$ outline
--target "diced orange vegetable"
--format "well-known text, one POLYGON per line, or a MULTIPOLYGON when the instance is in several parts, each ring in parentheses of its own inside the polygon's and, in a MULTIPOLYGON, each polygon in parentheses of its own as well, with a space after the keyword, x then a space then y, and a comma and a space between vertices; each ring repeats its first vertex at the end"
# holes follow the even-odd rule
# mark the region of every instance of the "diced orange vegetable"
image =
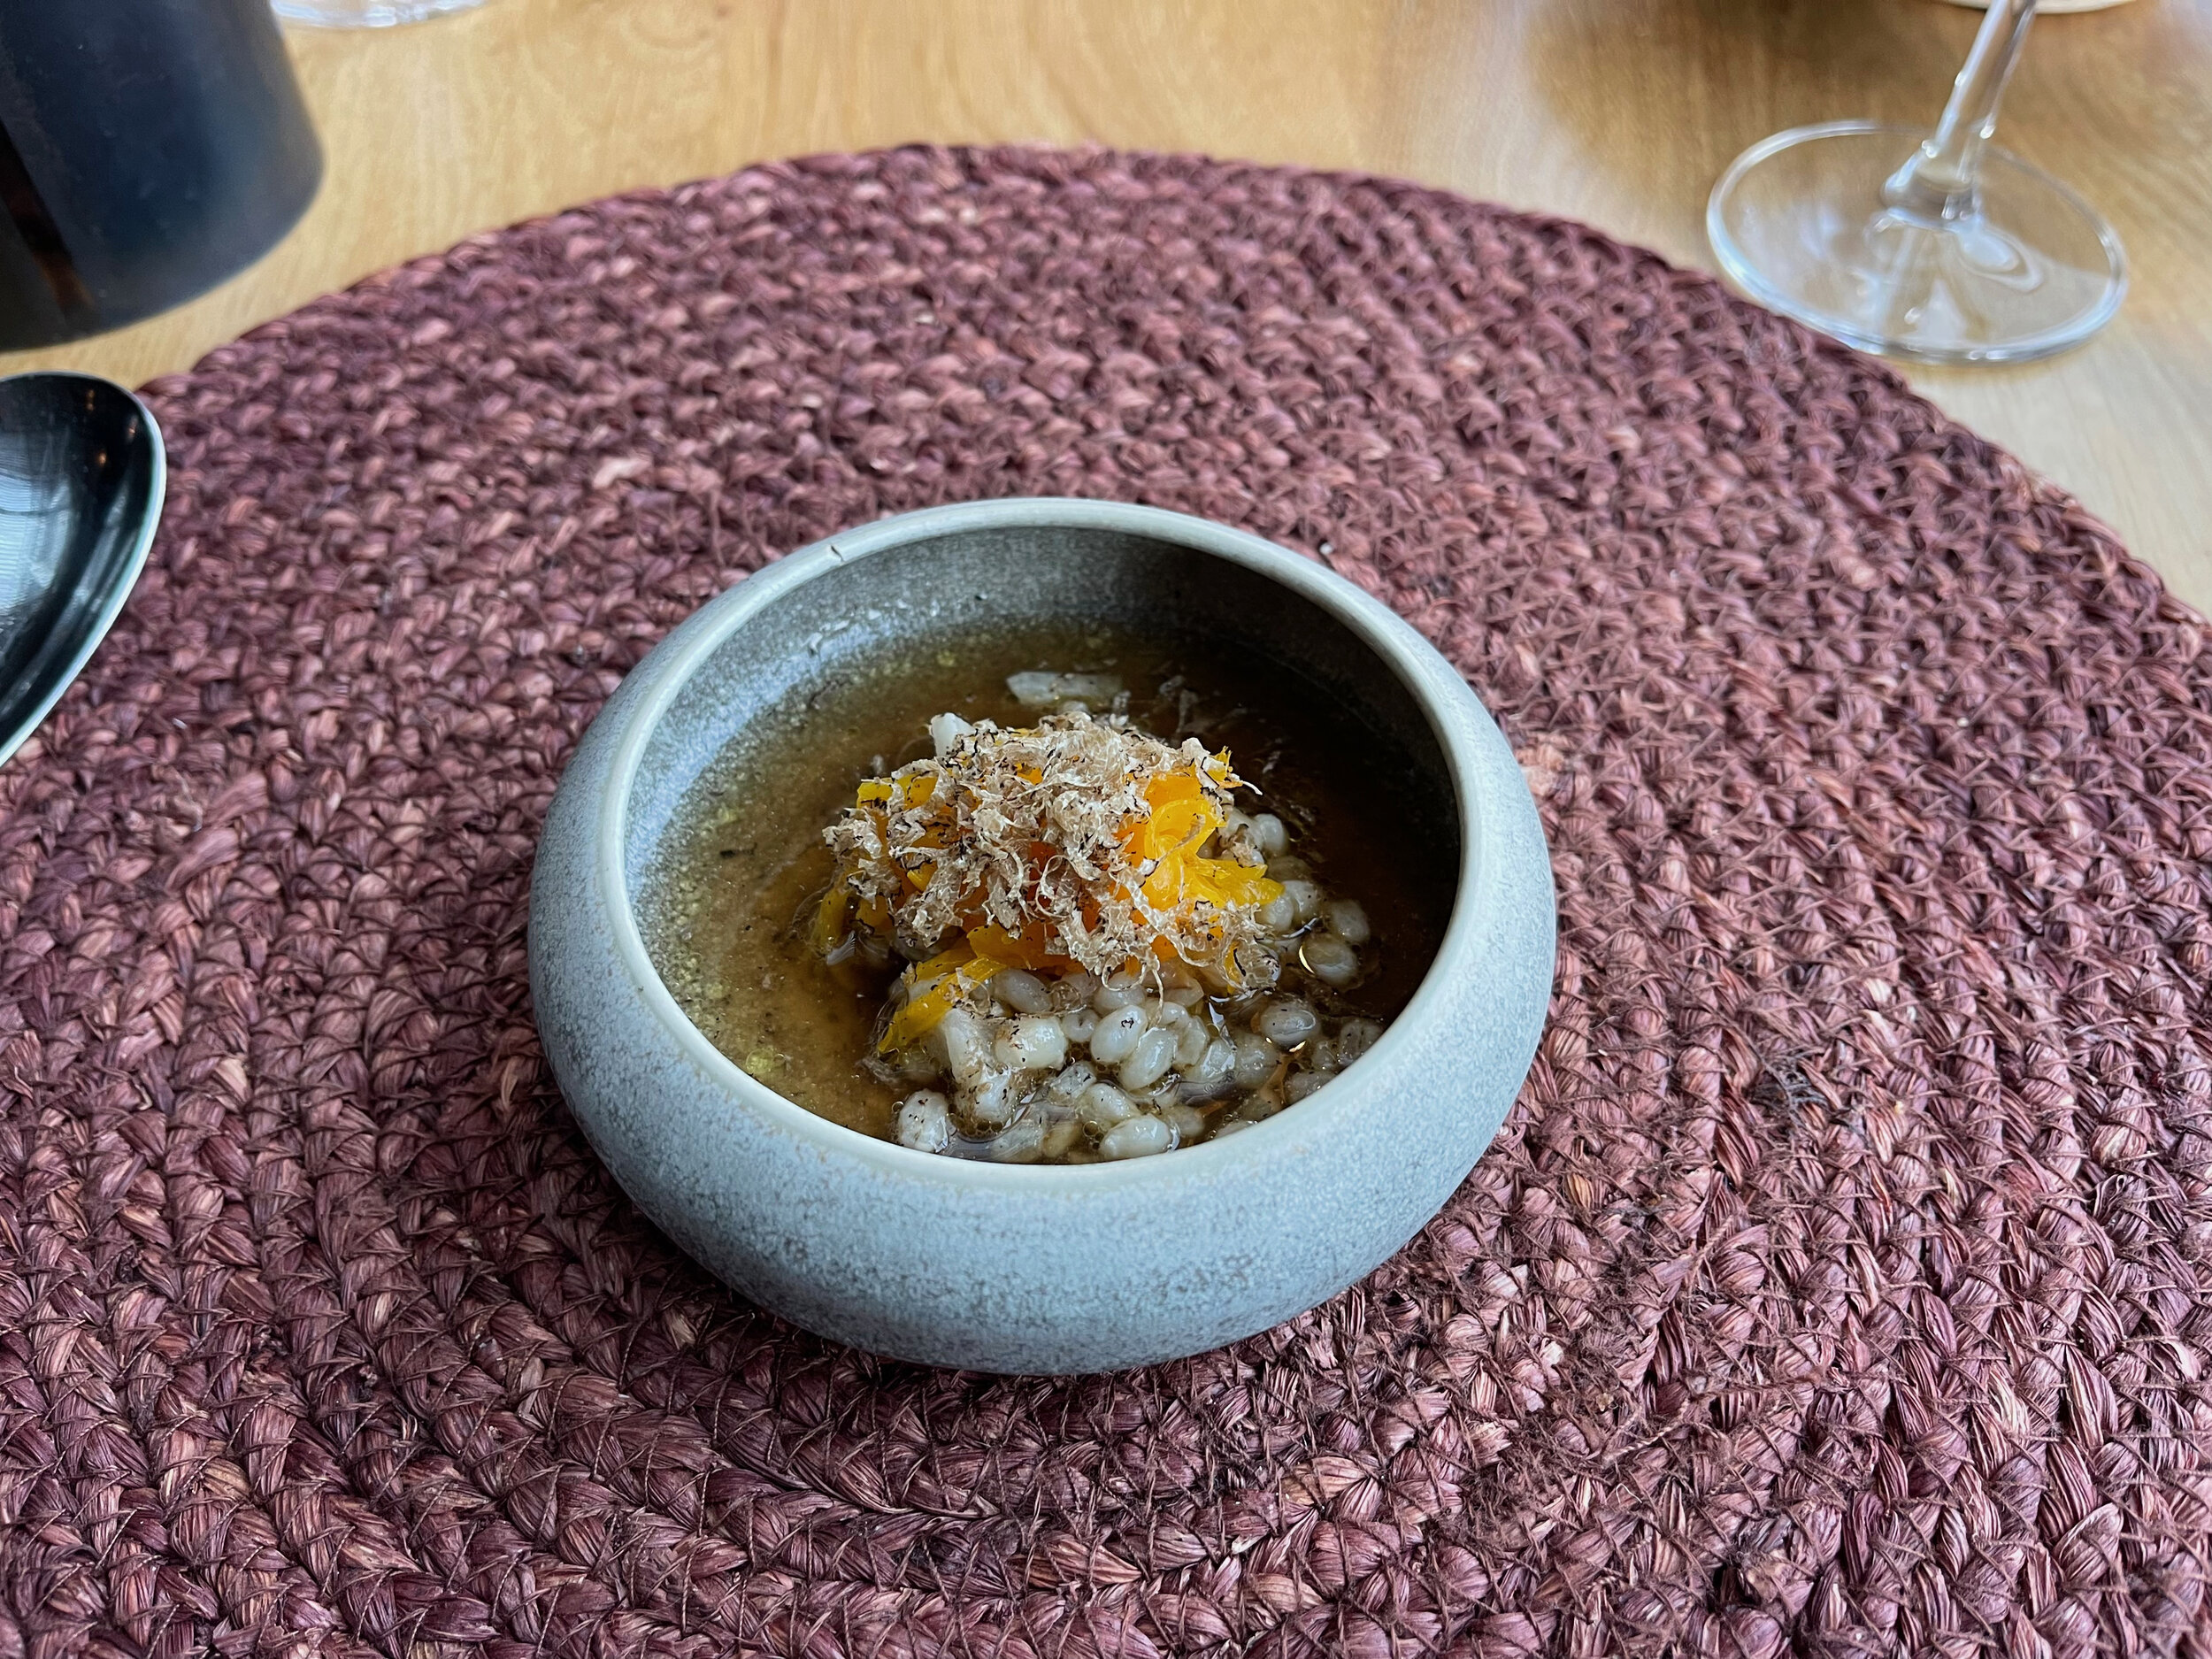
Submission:
MULTIPOLYGON (((1153 866, 1141 884, 1144 900, 1155 910, 1176 914, 1200 902, 1218 906, 1264 904, 1281 891, 1257 869, 1233 861, 1200 857, 1197 849, 1223 826, 1224 817, 1205 793, 1198 774, 1179 772, 1154 780, 1146 788, 1148 812, 1128 826, 1124 837, 1133 856, 1153 866)), ((1208 775, 1219 781, 1228 774, 1225 757, 1217 756, 1202 764, 1208 775)))
POLYGON ((1174 800, 1156 809, 1150 818, 1151 839, 1156 856, 1174 857, 1201 844, 1220 826, 1221 818, 1210 803, 1202 800, 1174 800))
POLYGON ((1147 813, 1125 826, 1121 837, 1140 864, 1171 859, 1187 848, 1194 849, 1221 826, 1221 812, 1205 795, 1199 777, 1194 773, 1178 772, 1154 779, 1146 788, 1147 813))
POLYGON ((992 925, 969 928, 966 937, 979 958, 987 958, 1034 972, 1066 964, 1067 959, 1049 952, 1044 942, 1045 929, 1041 924, 1034 924, 1022 935, 1012 934, 992 925))
POLYGON ((913 983, 924 985, 951 973, 974 958, 974 949, 963 939, 956 942, 936 956, 911 967, 907 971, 913 983))
POLYGON ((932 774, 918 774, 895 781, 890 779, 872 779, 860 783, 856 794, 856 805, 864 807, 872 804, 896 801, 900 808, 910 808, 932 799, 938 780, 932 774))
POLYGON ((1194 858, 1189 861, 1193 870, 1192 888, 1201 896, 1217 905, 1263 906, 1281 895, 1282 886, 1266 876, 1260 867, 1243 864, 1232 860, 1194 858))
POLYGON ((1264 904, 1280 895, 1280 886, 1266 878, 1261 870, 1226 860, 1206 859, 1186 854, 1164 860, 1141 886, 1145 899, 1155 910, 1179 913, 1186 906, 1202 902, 1220 907, 1264 904))
POLYGON ((833 884, 825 894, 817 911, 814 926, 814 943, 818 954, 826 955, 845 935, 850 901, 850 892, 841 879, 833 884))
POLYGON ((904 1005, 895 1014, 877 1048, 879 1052, 888 1053, 912 1044, 941 1022, 957 1003, 1002 970, 1015 964, 978 953, 964 940, 932 959, 906 970, 907 983, 914 988, 904 1005))
POLYGON ((923 964, 909 966, 902 976, 909 992, 906 1001, 894 1016, 879 1044, 879 1052, 891 1052, 911 1044, 940 1022, 967 990, 958 972, 972 957, 972 953, 964 942, 923 964))

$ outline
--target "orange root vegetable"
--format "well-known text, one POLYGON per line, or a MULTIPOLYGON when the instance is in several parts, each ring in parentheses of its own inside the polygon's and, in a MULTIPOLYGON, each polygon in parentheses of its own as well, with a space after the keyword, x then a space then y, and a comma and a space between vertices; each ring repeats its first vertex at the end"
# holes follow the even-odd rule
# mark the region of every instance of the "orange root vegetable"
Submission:
POLYGON ((1077 713, 1045 717, 1033 727, 1006 729, 941 717, 932 726, 941 753, 860 785, 854 803, 825 834, 838 856, 837 875, 815 918, 816 943, 826 957, 857 928, 924 960, 905 971, 905 999, 884 1033, 886 1051, 913 1043, 1005 967, 1056 978, 1080 969, 1102 977, 1133 964, 1179 961, 1236 983, 1238 949, 1261 937, 1256 911, 1281 895, 1240 818, 1230 834, 1231 791, 1242 787, 1225 753, 1209 753, 1194 741, 1170 745, 1114 718, 1077 713))

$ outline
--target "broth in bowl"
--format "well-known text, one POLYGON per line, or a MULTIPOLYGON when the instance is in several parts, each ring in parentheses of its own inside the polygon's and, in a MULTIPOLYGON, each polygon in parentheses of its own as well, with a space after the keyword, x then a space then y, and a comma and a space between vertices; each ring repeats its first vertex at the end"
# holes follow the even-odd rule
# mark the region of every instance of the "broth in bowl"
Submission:
POLYGON ((832 678, 722 754, 677 810, 639 908, 649 955, 682 1010, 723 1054, 793 1102, 849 1127, 927 1152, 1010 1163, 1079 1163, 1149 1156, 1234 1133, 1299 1102, 1356 1064, 1411 998, 1440 942, 1454 887, 1456 831, 1424 817, 1400 749, 1335 705, 1294 670, 1211 642, 1144 641, 1116 629, 1028 628, 931 639, 832 678))

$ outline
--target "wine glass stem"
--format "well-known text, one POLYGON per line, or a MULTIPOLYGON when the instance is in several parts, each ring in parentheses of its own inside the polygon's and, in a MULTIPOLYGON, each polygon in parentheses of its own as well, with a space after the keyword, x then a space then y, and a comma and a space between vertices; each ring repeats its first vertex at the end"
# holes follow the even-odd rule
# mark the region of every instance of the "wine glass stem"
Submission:
POLYGON ((1956 77, 1953 91, 1938 127, 1888 182, 1883 194, 1889 206, 1918 218, 1947 222, 1970 217, 1978 211, 1978 178, 1982 154, 1994 131, 2003 94, 2034 15, 2037 0, 1992 0, 1967 61, 1956 77))

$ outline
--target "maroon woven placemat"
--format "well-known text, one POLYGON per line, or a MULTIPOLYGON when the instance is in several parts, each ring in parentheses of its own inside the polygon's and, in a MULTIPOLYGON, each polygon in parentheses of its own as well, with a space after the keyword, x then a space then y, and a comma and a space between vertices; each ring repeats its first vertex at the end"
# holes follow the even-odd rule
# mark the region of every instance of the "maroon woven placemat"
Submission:
POLYGON ((2082 512, 1869 364, 1601 235, 1402 185, 1168 157, 914 151, 769 168, 493 234, 311 305, 150 389, 174 457, 167 526, 123 621, 0 794, 0 1654, 982 1655, 2051 1652, 2202 1649, 2210 1455, 2212 660, 2206 630, 2082 512), (600 1170, 548 1081, 529 1019, 522 933, 534 838, 565 754, 619 675, 684 613, 776 552, 881 512, 1001 493, 1088 493, 1204 513, 1318 554, 1389 600, 1462 665, 1515 741, 1544 807, 1563 914, 1553 1023, 1515 1115, 1462 1193, 1402 1256, 1325 1309, 1228 1351, 1138 1374, 1059 1383, 933 1373, 838 1350, 761 1315, 676 1255, 600 1170))

